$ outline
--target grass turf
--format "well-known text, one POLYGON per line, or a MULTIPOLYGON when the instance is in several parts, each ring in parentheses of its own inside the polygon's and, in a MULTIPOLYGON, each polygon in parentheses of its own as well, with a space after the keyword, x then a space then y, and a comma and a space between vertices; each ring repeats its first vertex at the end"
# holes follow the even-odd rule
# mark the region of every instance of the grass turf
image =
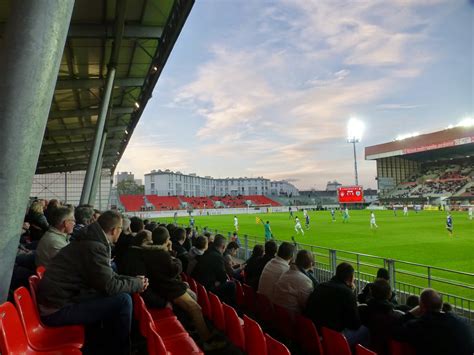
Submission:
MULTIPOLYGON (((408 216, 403 216, 403 211, 398 211, 396 218, 392 211, 374 211, 379 229, 371 230, 369 225, 370 211, 350 211, 349 223, 343 224, 340 212, 336 211, 336 222, 332 221, 329 211, 310 211, 310 229, 305 231, 305 235, 296 235, 294 228, 294 220, 289 219, 289 213, 278 213, 246 214, 238 215, 239 223, 239 235, 242 242, 244 234, 260 237, 259 242, 263 244, 264 226, 256 223, 256 215, 264 221, 269 220, 275 239, 291 241, 291 236, 295 236, 298 243, 346 251, 368 254, 381 257, 474 273, 474 220, 470 221, 466 212, 453 212, 454 233, 452 238, 445 229, 446 212, 436 211, 422 211, 416 214, 411 210, 408 216)), ((195 217, 195 224, 201 228, 205 226, 224 232, 234 231, 233 215, 200 216, 195 217)), ((431 285, 451 293, 474 299, 474 290, 461 290, 434 282, 431 285)), ((455 279, 473 285, 474 277, 449 274, 434 270, 432 275, 449 279, 455 279)), ((398 263, 397 269, 426 274, 426 269, 398 263)), ((317 260, 328 264, 327 251, 313 248, 317 253, 317 260)), ((400 276, 398 281, 413 281, 413 275, 404 277, 400 276)), ((338 252, 338 257, 351 259, 355 256, 338 252)), ((178 224, 188 224, 189 218, 178 218, 178 224)), ((304 217, 302 212, 297 212, 298 216, 304 228, 304 217)), ((378 264, 377 259, 367 258, 365 262, 378 264)), ((366 267, 367 272, 375 273, 375 269, 366 267)), ((416 284, 427 286, 420 279, 416 284)))

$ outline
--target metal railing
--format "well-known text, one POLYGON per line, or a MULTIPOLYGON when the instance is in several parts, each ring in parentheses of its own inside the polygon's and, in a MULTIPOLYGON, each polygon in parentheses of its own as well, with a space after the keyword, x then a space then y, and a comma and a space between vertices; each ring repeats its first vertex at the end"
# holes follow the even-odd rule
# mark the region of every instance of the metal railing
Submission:
MULTIPOLYGON (((342 262, 350 263, 354 266, 356 279, 355 283, 357 292, 361 292, 367 283, 374 281, 378 269, 384 267, 389 271, 391 290, 396 293, 397 299, 400 304, 405 304, 409 295, 419 295, 424 288, 435 288, 443 297, 443 301, 450 303, 456 313, 468 319, 474 326, 474 273, 465 272, 427 265, 365 254, 300 243, 294 243, 297 250, 304 249, 311 251, 315 257, 315 266, 313 271, 318 282, 328 281, 335 273, 337 265, 342 262)), ((248 235, 239 236, 241 247, 238 254, 239 259, 247 260, 250 256, 253 248, 257 243, 262 245, 266 242, 264 237, 248 235)), ((207 231, 214 234, 221 234, 230 239, 233 233, 231 232, 208 228, 207 231)), ((279 244, 284 240, 274 240, 279 244)))

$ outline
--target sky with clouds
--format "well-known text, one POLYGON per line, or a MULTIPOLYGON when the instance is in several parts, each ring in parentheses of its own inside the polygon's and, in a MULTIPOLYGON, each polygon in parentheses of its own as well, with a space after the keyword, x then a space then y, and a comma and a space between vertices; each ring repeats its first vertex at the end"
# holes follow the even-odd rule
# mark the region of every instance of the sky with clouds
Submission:
POLYGON ((352 146, 346 142, 346 123, 353 115, 366 123, 366 132, 357 147, 360 183, 368 187, 375 187, 375 162, 364 160, 364 147, 392 140, 398 135, 414 131, 428 132, 444 128, 474 113, 473 71, 474 43, 474 0, 271 0, 197 0, 181 33, 149 102, 119 165, 117 171, 133 171, 137 179, 153 169, 168 169, 217 177, 263 177, 289 180, 301 189, 324 188, 327 181, 335 179, 344 184, 352 184, 354 180, 352 146))

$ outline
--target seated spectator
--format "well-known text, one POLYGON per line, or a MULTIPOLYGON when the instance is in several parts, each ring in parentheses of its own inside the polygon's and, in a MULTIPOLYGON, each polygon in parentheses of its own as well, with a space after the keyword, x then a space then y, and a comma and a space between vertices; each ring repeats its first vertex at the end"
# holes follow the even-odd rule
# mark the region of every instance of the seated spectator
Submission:
POLYGON ((45 210, 44 209, 44 214, 49 224, 51 224, 51 222, 50 218, 52 214, 53 210, 61 206, 61 204, 59 200, 55 199, 50 199, 52 200, 49 200, 48 204, 45 210))
POLYGON ((206 237, 202 236, 198 236, 196 239, 195 244, 191 249, 189 253, 188 254, 188 263, 187 274, 190 275, 192 274, 195 267, 201 257, 205 252, 208 248, 208 240, 206 237))
POLYGON ((441 295, 432 289, 425 289, 420 296, 420 305, 414 308, 403 316, 395 328, 393 334, 395 339, 409 343, 414 347, 418 355, 443 355, 447 354, 466 355, 472 355, 474 351, 474 339, 469 324, 452 313, 445 313, 441 312, 443 302, 441 295))
POLYGON ((132 232, 132 235, 135 235, 144 229, 144 225, 143 220, 138 217, 134 216, 130 218, 131 223, 130 224, 130 228, 132 232))
POLYGON ((264 248, 264 255, 257 260, 254 272, 251 272, 251 277, 247 276, 247 281, 246 279, 247 284, 251 286, 256 292, 258 289, 259 281, 264 268, 268 262, 274 258, 277 252, 278 247, 275 241, 271 240, 265 243, 264 248))
POLYGON ((183 270, 187 270, 188 262, 188 252, 183 245, 186 239, 186 232, 184 228, 174 228, 172 233, 170 230, 170 234, 172 234, 172 249, 174 252, 176 257, 181 261, 183 270))
POLYGON ((192 228, 188 227, 185 228, 186 235, 185 242, 184 240, 183 246, 188 252, 190 251, 193 245, 193 232, 192 228))
MULTIPOLYGON (((155 247, 153 245, 152 232, 147 230, 143 230, 133 237, 132 237, 130 246, 124 250, 120 258, 117 259, 117 266, 119 274, 131 276, 138 275, 147 275, 147 271, 144 259, 143 253, 155 247)), ((153 308, 162 308, 166 306, 167 302, 163 297, 161 297, 153 288, 149 287, 141 294, 147 306, 153 308)))
POLYGON ((274 290, 273 301, 274 303, 286 308, 292 312, 300 314, 306 307, 307 300, 313 289, 313 282, 308 275, 308 271, 314 266, 314 258, 312 252, 305 250, 300 250, 297 254, 295 263, 291 265, 289 270, 283 273, 275 285, 274 290))
POLYGON ((195 296, 187 287, 185 283, 180 280, 179 276, 182 271, 180 260, 171 256, 172 244, 168 230, 163 227, 156 227, 152 234, 153 247, 158 247, 146 250, 143 254, 144 261, 150 281, 150 288, 159 294, 164 298, 185 311, 193 321, 195 327, 204 343, 204 348, 207 351, 221 347, 226 344, 215 341, 204 320, 202 312, 200 307, 191 295, 195 296))
POLYGON ((395 308, 405 313, 410 311, 412 309, 419 305, 419 296, 413 295, 411 295, 407 297, 405 305, 399 305, 395 308))
POLYGON ((264 249, 262 245, 258 244, 256 245, 255 245, 253 249, 252 254, 249 259, 247 259, 244 269, 245 273, 245 282, 251 286, 253 287, 254 286, 249 283, 254 281, 259 261, 262 257, 264 253, 264 249))
POLYGON ((387 280, 383 278, 378 278, 372 283, 371 290, 371 296, 367 303, 367 307, 365 307, 365 311, 360 314, 362 322, 369 330, 370 338, 370 349, 381 355, 390 355, 388 344, 394 324, 403 314, 402 312, 394 310, 394 305, 391 301, 391 287, 387 280))
POLYGON ((36 259, 35 257, 36 266, 41 266, 48 267, 51 260, 59 251, 61 249, 69 244, 69 236, 73 231, 75 223, 74 213, 73 210, 66 207, 58 207, 50 210, 50 220, 51 224, 49 229, 39 241, 36 251, 36 259))
POLYGON ((358 311, 356 297, 354 293, 355 288, 354 281, 354 268, 350 264, 343 262, 338 265, 336 269, 336 274, 330 281, 318 284, 308 299, 306 310, 307 315, 319 329, 323 326, 343 333, 346 337, 350 345, 354 347, 356 343, 367 344, 368 331, 366 327, 361 327, 361 323, 358 311))
POLYGON ((74 216, 76 221, 74 228, 73 234, 74 238, 75 236, 81 229, 90 224, 94 222, 93 215, 94 215, 94 211, 92 207, 92 206, 87 205, 83 205, 77 207, 74 212, 74 216))
POLYGON ((225 302, 231 305, 235 305, 235 284, 232 282, 228 282, 223 254, 226 247, 226 238, 220 234, 217 234, 212 245, 208 247, 207 251, 200 258, 191 275, 208 290, 214 293, 218 296, 225 302))
MULTIPOLYGON (((358 302, 361 303, 367 303, 372 296, 371 292, 371 288, 373 284, 374 283, 368 283, 364 288, 360 294, 358 296, 358 302)), ((390 279, 388 270, 384 268, 379 268, 381 269, 378 269, 376 278, 378 279, 381 278, 387 281, 391 280, 390 279)), ((391 302, 395 305, 397 305, 396 296, 393 292, 391 298, 391 302)))
POLYGON ((93 222, 97 221, 101 214, 101 211, 97 209, 94 209, 93 221, 95 221, 93 222))
POLYGON ((224 253, 225 267, 227 274, 232 278, 234 278, 240 281, 242 280, 241 272, 242 270, 240 263, 236 262, 235 258, 239 249, 239 245, 235 242, 231 241, 227 246, 224 253))
MULTIPOLYGON (((112 252, 113 260, 117 266, 121 263, 121 259, 126 251, 132 244, 134 237, 132 234, 130 227, 131 221, 127 218, 123 218, 122 231, 118 239, 113 248, 112 252)), ((141 274, 134 274, 137 275, 143 275, 141 274)), ((130 274, 125 274, 128 275, 130 274)))
MULTIPOLYGON (((108 332, 102 341, 113 354, 130 354, 130 331, 132 316, 132 301, 129 293, 144 291, 148 285, 148 280, 144 277, 133 277, 118 275, 114 273, 110 265, 110 245, 116 241, 122 228, 122 217, 118 212, 106 211, 99 217, 98 221, 84 228, 78 238, 62 249, 50 263, 44 275, 39 284, 37 297, 42 322, 48 326, 79 325, 86 325, 86 343, 84 352, 88 351, 88 337, 92 334, 87 328, 101 322, 104 330, 108 332)), ((90 349, 90 353, 98 353, 97 350, 90 349)))
POLYGON ((26 222, 30 223, 30 236, 33 241, 38 241, 42 236, 49 228, 49 224, 44 214, 43 209, 43 203, 39 200, 35 200, 31 205, 29 209, 28 213, 26 217, 26 222))
POLYGON ((287 242, 283 242, 278 249, 277 256, 268 262, 264 268, 261 275, 257 292, 266 296, 269 300, 273 302, 274 288, 277 281, 278 281, 282 274, 289 270, 289 264, 292 259, 294 251, 294 245, 287 242))
POLYGON ((144 229, 149 230, 147 231, 153 232, 153 230, 159 225, 155 222, 153 221, 145 224, 144 222, 144 229))

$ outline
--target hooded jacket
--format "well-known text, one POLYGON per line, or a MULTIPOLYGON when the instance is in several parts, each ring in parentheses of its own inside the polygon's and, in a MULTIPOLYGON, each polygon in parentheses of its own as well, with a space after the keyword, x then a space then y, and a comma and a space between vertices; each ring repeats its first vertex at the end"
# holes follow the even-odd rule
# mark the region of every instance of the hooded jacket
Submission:
POLYGON ((141 279, 116 274, 111 267, 111 248, 105 234, 100 225, 96 222, 82 229, 75 240, 65 247, 61 249, 51 261, 42 279, 39 284, 37 296, 41 315, 51 314, 68 305, 81 302, 100 297, 115 295, 122 292, 131 293, 141 291, 141 279))

